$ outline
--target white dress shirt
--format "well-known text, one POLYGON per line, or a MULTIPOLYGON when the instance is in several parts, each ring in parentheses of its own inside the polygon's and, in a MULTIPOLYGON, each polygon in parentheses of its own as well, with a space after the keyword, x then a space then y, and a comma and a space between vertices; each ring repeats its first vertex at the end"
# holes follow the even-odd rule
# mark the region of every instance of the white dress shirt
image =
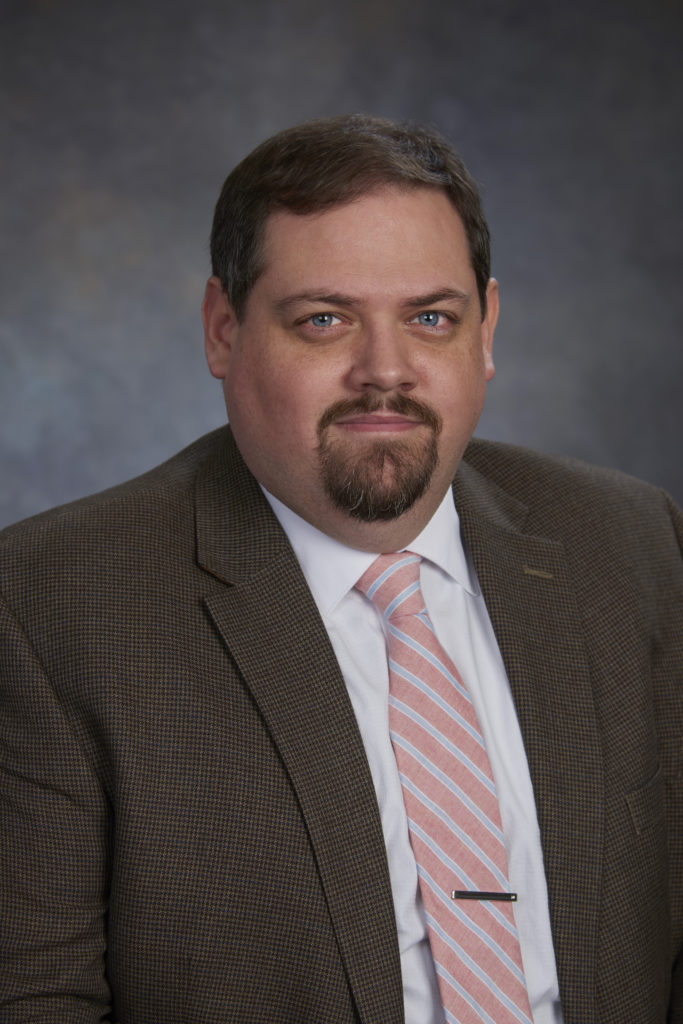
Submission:
MULTIPOLYGON (((450 489, 432 519, 407 549, 422 556, 421 583, 426 606, 439 640, 457 666, 472 699, 486 745, 498 794, 512 889, 519 895, 514 910, 534 1024, 562 1024, 555 959, 551 936, 546 883, 534 797, 524 748, 507 676, 474 570, 463 548, 456 509, 450 489)), ((353 587, 377 556, 348 547, 317 530, 264 490, 265 495, 290 541, 315 600, 344 677, 364 745, 378 801, 386 847, 396 917, 403 983, 406 1024, 445 1024, 427 933, 399 778, 389 734, 388 717, 388 667, 382 619, 371 603, 353 587)))

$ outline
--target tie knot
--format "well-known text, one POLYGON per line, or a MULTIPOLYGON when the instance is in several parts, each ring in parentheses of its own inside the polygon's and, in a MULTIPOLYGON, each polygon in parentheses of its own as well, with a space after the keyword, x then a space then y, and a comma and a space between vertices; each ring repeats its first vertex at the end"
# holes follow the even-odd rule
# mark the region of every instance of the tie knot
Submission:
POLYGON ((354 586, 372 601, 384 617, 388 619, 401 615, 419 614, 425 607, 419 581, 421 557, 408 551, 379 555, 354 586))

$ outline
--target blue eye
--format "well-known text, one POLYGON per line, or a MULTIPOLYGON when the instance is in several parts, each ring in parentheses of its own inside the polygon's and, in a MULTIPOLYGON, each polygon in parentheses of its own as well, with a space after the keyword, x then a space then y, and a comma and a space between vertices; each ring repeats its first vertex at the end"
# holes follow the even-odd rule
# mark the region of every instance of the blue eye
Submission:
POLYGON ((417 322, 422 326, 429 327, 435 327, 439 326, 441 316, 443 315, 438 312, 434 311, 425 311, 425 312, 418 314, 416 318, 417 322))
POLYGON ((333 314, 327 313, 319 313, 321 314, 316 314, 310 317, 310 321, 313 326, 317 328, 325 328, 330 327, 336 318, 333 314))

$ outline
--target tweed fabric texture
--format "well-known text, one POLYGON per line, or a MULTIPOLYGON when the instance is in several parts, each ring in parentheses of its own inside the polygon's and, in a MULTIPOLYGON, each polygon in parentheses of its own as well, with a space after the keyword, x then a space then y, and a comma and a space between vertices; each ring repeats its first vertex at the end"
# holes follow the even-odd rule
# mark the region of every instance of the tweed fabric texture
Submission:
POLYGON ((420 557, 408 551, 379 555, 355 586, 373 602, 385 620, 389 668, 389 728, 401 782, 443 1007, 448 1024, 532 1024, 518 937, 511 902, 479 898, 458 902, 454 892, 510 894, 508 868, 496 789, 486 749, 472 702, 455 665, 437 640, 420 588, 420 557))
MULTIPOLYGON (((379 812, 357 725, 323 625, 286 539, 226 429, 213 433, 142 478, 10 528, 0 535, 0 1017, 3 1023, 225 1024, 296 1024, 402 1024, 403 1008, 396 931, 379 812)), ((537 802, 565 1024, 683 1024, 682 928, 683 914, 682 669, 680 519, 659 491, 620 476, 494 444, 473 442, 455 480, 456 506, 510 679, 537 802)))

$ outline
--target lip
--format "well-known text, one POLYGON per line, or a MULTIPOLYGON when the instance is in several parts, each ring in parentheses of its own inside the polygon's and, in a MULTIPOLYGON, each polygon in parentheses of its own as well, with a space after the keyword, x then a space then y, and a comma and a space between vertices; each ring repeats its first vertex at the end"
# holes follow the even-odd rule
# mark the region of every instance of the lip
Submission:
POLYGON ((424 424, 421 419, 414 419, 392 413, 376 414, 358 414, 341 418, 335 422, 335 426, 355 432, 365 433, 382 432, 403 432, 424 424))

